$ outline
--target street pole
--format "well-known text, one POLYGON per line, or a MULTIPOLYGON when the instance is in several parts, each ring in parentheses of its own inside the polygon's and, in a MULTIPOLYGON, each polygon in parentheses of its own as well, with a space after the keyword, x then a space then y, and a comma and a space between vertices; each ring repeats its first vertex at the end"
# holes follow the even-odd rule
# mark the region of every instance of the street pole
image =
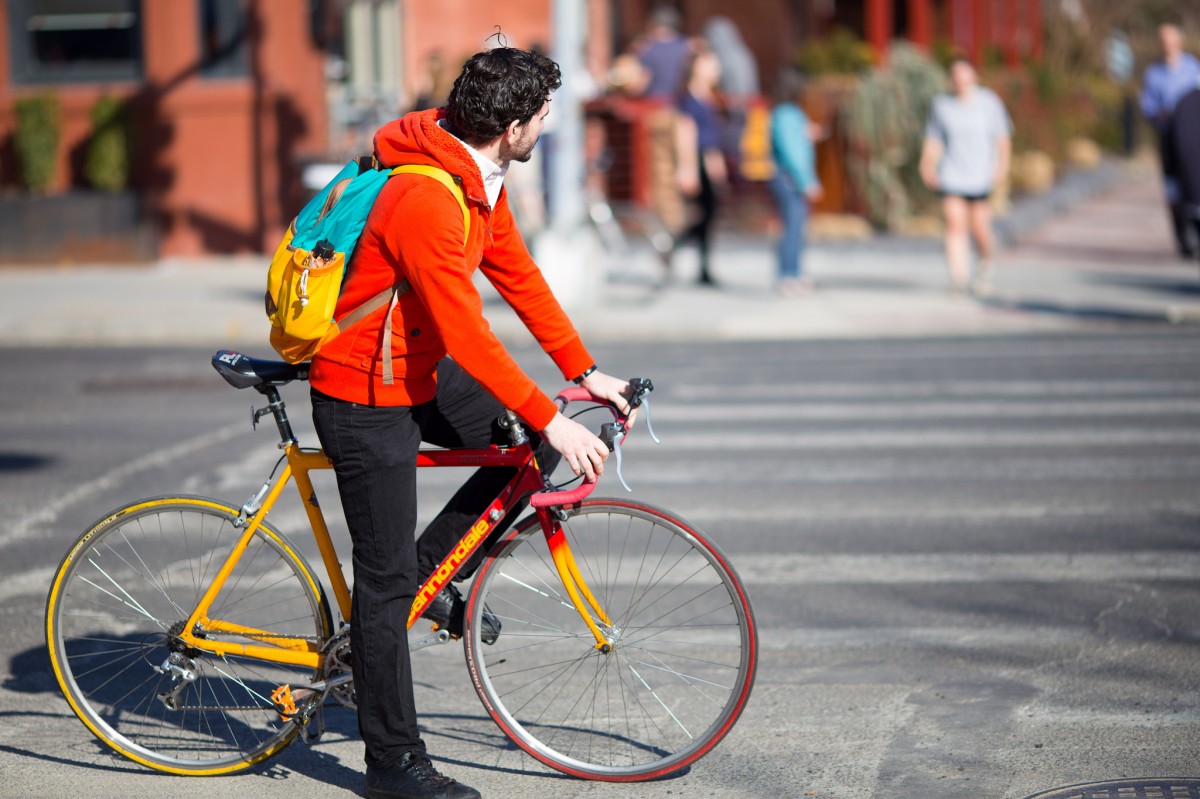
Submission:
POLYGON ((559 66, 562 74, 562 85, 555 93, 551 106, 555 118, 551 162, 550 206, 548 210, 550 226, 559 233, 568 235, 574 232, 583 219, 582 189, 584 184, 583 155, 584 147, 582 102, 579 96, 576 77, 584 67, 582 61, 585 31, 583 0, 553 0, 553 47, 552 56, 559 66))
POLYGON ((594 302, 603 285, 603 258, 599 255, 597 238, 592 228, 585 223, 585 156, 583 99, 580 95, 578 77, 585 67, 583 57, 586 32, 585 0, 554 0, 552 7, 552 56, 561 69, 562 84, 552 98, 550 114, 553 118, 549 152, 549 197, 546 229, 536 240, 537 260, 551 288, 562 305, 568 309, 594 302))

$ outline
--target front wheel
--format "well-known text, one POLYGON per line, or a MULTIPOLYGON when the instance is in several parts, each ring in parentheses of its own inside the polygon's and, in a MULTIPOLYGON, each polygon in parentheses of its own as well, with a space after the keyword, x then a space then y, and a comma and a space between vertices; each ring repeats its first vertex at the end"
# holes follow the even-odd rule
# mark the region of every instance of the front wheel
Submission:
MULTIPOLYGON (((141 764, 175 774, 223 774, 241 770, 278 752, 297 734, 296 725, 280 720, 270 696, 280 684, 304 685, 316 678, 312 669, 230 655, 217 656, 188 647, 176 637, 244 530, 236 525, 238 509, 220 501, 184 496, 151 499, 126 505, 106 516, 81 537, 64 559, 49 590, 46 620, 47 641, 53 670, 64 695, 77 715, 105 744, 141 764)), ((330 613, 321 585, 303 559, 278 532, 263 524, 255 533, 212 606, 210 616, 287 638, 325 640, 331 633, 330 613)), ((207 636, 248 644, 263 642, 210 631, 207 636)))
POLYGON ((493 547, 473 583, 467 606, 466 658, 476 690, 489 713, 513 742, 539 761, 562 772, 587 779, 618 781, 650 780, 682 770, 711 750, 734 725, 749 698, 757 663, 757 633, 746 591, 723 554, 696 528, 662 510, 643 504, 610 499, 585 500, 560 526, 584 581, 603 608, 609 624, 592 615, 611 646, 603 652, 565 591, 536 516, 529 517, 493 547), (490 646, 479 639, 484 607, 502 623, 499 638, 490 646))

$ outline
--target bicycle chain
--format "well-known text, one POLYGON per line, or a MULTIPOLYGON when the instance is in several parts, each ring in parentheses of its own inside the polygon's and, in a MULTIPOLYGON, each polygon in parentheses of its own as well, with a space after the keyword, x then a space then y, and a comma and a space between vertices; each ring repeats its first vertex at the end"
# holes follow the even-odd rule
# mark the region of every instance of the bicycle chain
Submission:
POLYGON ((260 705, 238 706, 203 706, 181 705, 175 710, 186 711, 200 711, 202 712, 215 711, 223 712, 228 711, 261 711, 268 712, 278 715, 274 706, 260 705))
MULTIPOLYGON (((324 639, 318 636, 288 635, 290 634, 261 632, 245 631, 235 634, 242 637, 266 639, 272 639, 301 640, 312 643, 327 643, 337 636, 324 639)), ((216 634, 235 635, 232 633, 218 633, 216 634)))
MULTIPOLYGON (((204 706, 182 705, 175 709, 183 711, 221 712, 228 711, 254 710, 274 713, 278 713, 273 704, 257 704, 244 706, 204 706)), ((270 638, 292 640, 301 640, 312 643, 321 643, 322 639, 318 636, 288 635, 289 634, 244 631, 237 634, 242 637, 266 639, 270 638)), ((326 644, 338 637, 336 635, 324 640, 326 644)))

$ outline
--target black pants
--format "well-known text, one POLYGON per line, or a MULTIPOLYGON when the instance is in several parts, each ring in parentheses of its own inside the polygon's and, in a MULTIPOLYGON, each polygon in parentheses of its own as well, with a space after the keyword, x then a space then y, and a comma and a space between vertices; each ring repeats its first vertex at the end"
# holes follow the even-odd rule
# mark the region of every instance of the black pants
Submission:
POLYGON ((679 236, 678 244, 696 241, 699 257, 699 280, 703 283, 713 283, 710 265, 710 257, 713 226, 718 209, 718 196, 701 153, 699 167, 699 193, 692 201, 698 214, 696 220, 679 236))
MULTIPOLYGON (((507 433, 496 423, 504 408, 454 362, 446 358, 439 364, 437 399, 419 406, 373 407, 340 400, 312 391, 313 417, 320 443, 333 462, 339 491, 353 545, 354 580, 351 639, 358 720, 368 766, 387 769, 409 750, 425 750, 417 726, 406 624, 417 589, 515 473, 511 468, 477 469, 416 541, 415 532, 417 513, 416 456, 421 441, 443 447, 477 447, 507 443, 507 433)), ((458 577, 468 577, 482 560, 482 549, 465 565, 458 577)), ((540 462, 548 472, 557 462, 557 452, 540 462)))
POLYGON ((1192 227, 1196 226, 1196 236, 1200 239, 1200 223, 1190 218, 1189 210, 1180 196, 1181 166, 1177 146, 1169 121, 1159 132, 1159 141, 1160 163, 1164 181, 1173 185, 1174 196, 1168 198, 1168 207, 1177 249, 1180 255, 1189 256, 1196 252, 1197 245, 1191 241, 1192 227))

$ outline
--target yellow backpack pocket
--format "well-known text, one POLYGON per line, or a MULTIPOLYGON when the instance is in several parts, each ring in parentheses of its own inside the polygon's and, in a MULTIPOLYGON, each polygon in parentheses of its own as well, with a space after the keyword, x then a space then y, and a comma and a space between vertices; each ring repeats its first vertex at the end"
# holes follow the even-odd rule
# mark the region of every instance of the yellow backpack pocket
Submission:
POLYGON ((268 274, 266 301, 266 312, 271 324, 271 343, 285 360, 295 363, 310 359, 327 338, 337 334, 334 315, 342 283, 345 264, 345 253, 331 252, 326 259, 309 251, 291 246, 292 235, 290 228, 274 255, 268 274))

